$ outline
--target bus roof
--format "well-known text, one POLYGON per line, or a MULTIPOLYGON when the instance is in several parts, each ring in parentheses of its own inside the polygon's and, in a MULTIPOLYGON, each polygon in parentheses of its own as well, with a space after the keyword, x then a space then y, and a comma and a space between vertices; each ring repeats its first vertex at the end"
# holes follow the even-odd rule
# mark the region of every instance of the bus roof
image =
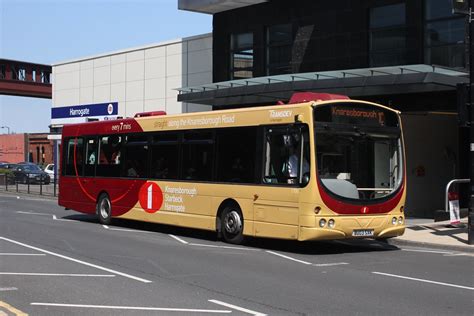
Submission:
POLYGON ((307 120, 311 117, 310 113, 313 106, 317 106, 334 103, 351 103, 368 104, 386 109, 395 112, 399 115, 399 112, 384 106, 370 102, 353 100, 342 98, 339 99, 337 95, 332 95, 337 97, 326 100, 320 100, 301 103, 254 107, 250 108, 229 109, 212 111, 164 115, 163 112, 154 112, 160 115, 151 115, 132 118, 72 124, 63 125, 63 136, 98 135, 104 135, 159 131, 166 131, 192 129, 218 128, 227 127, 253 126, 265 124, 284 124, 293 123, 297 120, 305 119, 307 120))

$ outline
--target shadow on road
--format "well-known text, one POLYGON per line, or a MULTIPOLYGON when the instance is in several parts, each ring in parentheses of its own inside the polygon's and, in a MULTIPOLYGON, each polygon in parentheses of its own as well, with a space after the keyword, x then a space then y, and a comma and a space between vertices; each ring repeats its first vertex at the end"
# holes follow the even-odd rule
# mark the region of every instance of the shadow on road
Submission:
MULTIPOLYGON (((284 240, 265 238, 247 238, 243 246, 257 249, 288 252, 289 253, 312 255, 328 255, 350 253, 392 251, 399 250, 397 246, 371 239, 336 240, 332 241, 310 241, 302 242, 290 240, 284 240)), ((187 238, 198 239, 193 242, 200 242, 213 245, 220 245, 233 246, 223 242, 217 238, 217 234, 214 232, 153 223, 114 218, 110 228, 132 229, 140 231, 144 231, 153 232, 161 234, 171 234, 183 238, 187 238)), ((63 219, 74 220, 83 222, 98 223, 97 216, 86 214, 75 214, 62 217, 63 219)))

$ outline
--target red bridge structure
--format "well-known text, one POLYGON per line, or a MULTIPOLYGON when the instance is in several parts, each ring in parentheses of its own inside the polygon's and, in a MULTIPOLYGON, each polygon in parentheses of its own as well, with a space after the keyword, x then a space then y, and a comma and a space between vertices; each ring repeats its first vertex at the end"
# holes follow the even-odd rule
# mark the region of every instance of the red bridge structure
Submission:
POLYGON ((52 90, 51 77, 52 67, 48 65, 4 59, 0 59, 0 94, 5 95, 21 96, 52 99, 52 90))

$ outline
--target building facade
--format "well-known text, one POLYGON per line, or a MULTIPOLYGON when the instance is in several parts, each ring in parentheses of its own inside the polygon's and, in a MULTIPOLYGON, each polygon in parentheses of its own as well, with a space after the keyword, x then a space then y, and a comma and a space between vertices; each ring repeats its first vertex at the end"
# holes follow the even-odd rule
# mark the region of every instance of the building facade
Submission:
POLYGON ((259 3, 232 10, 225 10, 214 14, 213 19, 214 50, 213 63, 222 66, 213 68, 214 82, 236 79, 273 75, 374 67, 416 64, 429 64, 461 69, 465 67, 466 55, 464 44, 465 36, 465 17, 452 14, 451 0, 421 0, 411 1, 389 0, 376 1, 362 0, 356 1, 346 0, 329 2, 321 1, 301 0, 296 2, 280 0, 271 0, 264 3, 259 3))
POLYGON ((0 162, 16 163, 23 162, 32 162, 41 165, 46 165, 54 162, 53 150, 54 152, 53 141, 48 139, 48 134, 44 133, 26 133, 22 134, 8 134, 0 135, 0 162))
POLYGON ((290 1, 279 0, 234 2, 225 0, 178 0, 179 9, 213 15, 213 85, 183 86, 178 97, 180 101, 211 105, 215 108, 238 107, 272 104, 289 99, 294 92, 301 91, 326 92, 347 95, 352 98, 377 102, 402 111, 406 149, 407 197, 406 211, 408 215, 432 217, 435 211, 444 209, 445 187, 450 180, 456 178, 468 178, 469 132, 459 123, 458 110, 462 98, 460 84, 469 83, 467 67, 468 54, 465 45, 467 35, 466 18, 452 13, 452 2, 444 0, 362 0, 356 1, 344 0, 331 2, 310 0, 290 1))
POLYGON ((53 64, 53 97, 51 117, 52 130, 58 130, 64 124, 93 120, 114 119, 118 117, 133 117, 136 113, 161 110, 170 113, 177 113, 206 110, 210 106, 200 105, 193 105, 177 101, 178 88, 184 86, 208 83, 212 81, 212 34, 206 34, 197 36, 129 49, 53 64))

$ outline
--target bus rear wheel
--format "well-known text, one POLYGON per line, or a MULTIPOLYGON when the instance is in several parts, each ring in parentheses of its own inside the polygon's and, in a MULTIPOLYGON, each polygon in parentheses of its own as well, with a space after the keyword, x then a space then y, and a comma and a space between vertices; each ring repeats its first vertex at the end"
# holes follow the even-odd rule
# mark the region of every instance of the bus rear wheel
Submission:
POLYGON ((225 207, 221 214, 220 223, 221 221, 221 233, 225 241, 229 243, 236 244, 240 244, 244 242, 243 229, 243 218, 241 210, 238 206, 229 205, 225 207))
POLYGON ((100 223, 104 225, 109 225, 111 222, 112 218, 111 207, 111 203, 109 198, 107 194, 104 193, 100 195, 100 196, 97 203, 96 210, 99 220, 100 223))

